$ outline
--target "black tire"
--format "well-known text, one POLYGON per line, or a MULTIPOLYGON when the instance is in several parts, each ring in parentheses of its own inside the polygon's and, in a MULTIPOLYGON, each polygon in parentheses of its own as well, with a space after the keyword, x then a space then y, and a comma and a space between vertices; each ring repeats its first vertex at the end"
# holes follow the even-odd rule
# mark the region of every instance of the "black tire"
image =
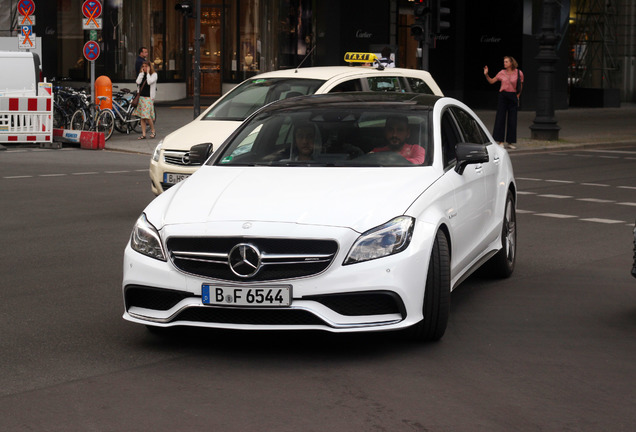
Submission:
POLYGON ((65 120, 65 116, 64 115, 61 111, 61 109, 56 107, 54 108, 53 121, 53 127, 56 128, 66 128, 65 120))
POLYGON ((445 332, 449 318, 450 308, 450 253, 447 239, 445 235, 442 231, 438 231, 435 239, 427 273, 423 305, 423 320, 416 324, 410 329, 412 338, 419 341, 436 341, 442 338, 445 332))
POLYGON ((71 130, 75 130, 79 131, 84 130, 85 125, 86 121, 86 118, 84 113, 83 110, 78 110, 76 111, 75 111, 71 119, 70 126, 71 130))
POLYGON ((97 119, 96 128, 97 132, 104 132, 105 141, 111 137, 114 127, 115 120, 114 115, 109 109, 101 111, 97 119))
POLYGON ((515 202, 511 191, 508 191, 504 212, 504 217, 502 223, 502 249, 488 261, 487 266, 488 275, 492 277, 501 278, 506 278, 511 276, 514 270, 517 252, 517 241, 516 218, 515 202))

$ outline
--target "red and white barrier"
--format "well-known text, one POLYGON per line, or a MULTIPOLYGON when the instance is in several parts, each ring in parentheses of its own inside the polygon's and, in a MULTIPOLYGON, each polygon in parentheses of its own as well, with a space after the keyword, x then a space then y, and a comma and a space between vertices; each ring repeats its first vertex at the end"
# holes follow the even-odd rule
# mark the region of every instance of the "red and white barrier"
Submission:
POLYGON ((80 148, 85 149, 105 149, 105 136, 103 132, 81 131, 76 130, 60 129, 53 129, 54 140, 56 141, 80 144, 80 148))
POLYGON ((53 139, 53 97, 49 93, 43 96, 21 97, 0 96, 0 143, 21 143, 30 142, 39 143, 46 142, 51 143, 53 139))

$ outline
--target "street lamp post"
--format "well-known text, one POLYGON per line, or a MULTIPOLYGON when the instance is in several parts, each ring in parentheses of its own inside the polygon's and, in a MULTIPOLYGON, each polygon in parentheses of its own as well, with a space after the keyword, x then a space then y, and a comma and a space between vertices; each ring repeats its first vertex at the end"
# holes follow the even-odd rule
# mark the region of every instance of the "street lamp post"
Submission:
POLYGON ((556 32, 557 14, 557 0, 543 0, 543 7, 542 32, 538 35, 539 45, 539 54, 535 57, 539 64, 537 80, 537 101, 536 116, 532 125, 530 126, 532 139, 546 140, 550 141, 559 139, 558 138, 560 128, 557 124, 557 120, 554 114, 554 86, 555 64, 558 60, 555 49, 559 36, 556 32))

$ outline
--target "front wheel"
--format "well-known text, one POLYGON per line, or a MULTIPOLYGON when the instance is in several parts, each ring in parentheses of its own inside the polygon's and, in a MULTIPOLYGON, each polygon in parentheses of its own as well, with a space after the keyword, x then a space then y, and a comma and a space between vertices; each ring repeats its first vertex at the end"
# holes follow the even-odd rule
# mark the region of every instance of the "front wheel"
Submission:
POLYGON ((111 136, 114 128, 115 120, 113 112, 107 109, 101 111, 98 117, 96 127, 97 132, 103 132, 104 134, 105 141, 109 139, 111 136))
POLYGON ((410 329, 412 338, 421 341, 437 341, 444 335, 447 325, 450 312, 450 252, 447 237, 442 231, 438 231, 435 240, 429 263, 426 280, 423 304, 423 320, 416 324, 410 329))
POLYGON ((492 277, 506 278, 511 276, 515 267, 517 244, 516 215, 515 204, 512 192, 508 190, 504 212, 504 217, 502 223, 502 247, 497 254, 492 257, 487 264, 489 273, 492 277))
POLYGON ((72 130, 80 131, 84 130, 84 128, 86 121, 86 117, 83 110, 76 110, 72 116, 70 126, 72 130))

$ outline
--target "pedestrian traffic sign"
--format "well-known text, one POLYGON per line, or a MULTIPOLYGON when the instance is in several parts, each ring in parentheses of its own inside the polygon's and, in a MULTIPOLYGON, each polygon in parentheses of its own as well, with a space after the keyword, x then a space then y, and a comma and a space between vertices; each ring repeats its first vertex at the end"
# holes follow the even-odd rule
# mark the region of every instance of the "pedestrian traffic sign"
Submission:
POLYGON ((95 61, 99 56, 100 52, 100 48, 96 41, 88 41, 84 46, 83 51, 84 57, 89 61, 95 61))

